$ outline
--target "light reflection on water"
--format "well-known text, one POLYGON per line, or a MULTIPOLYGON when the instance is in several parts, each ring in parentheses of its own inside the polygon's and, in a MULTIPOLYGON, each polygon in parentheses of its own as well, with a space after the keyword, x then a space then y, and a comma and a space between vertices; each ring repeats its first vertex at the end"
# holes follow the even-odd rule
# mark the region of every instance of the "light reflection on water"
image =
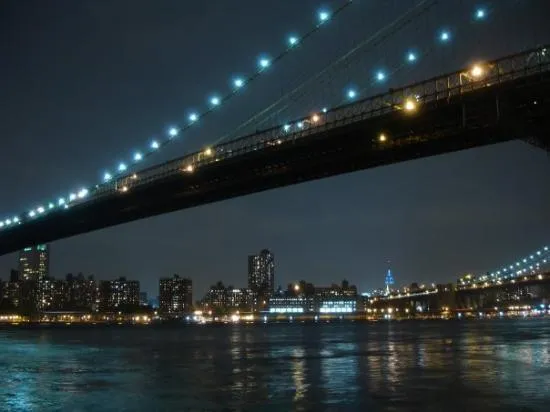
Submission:
POLYGON ((255 326, 142 328, 122 327, 82 329, 0 329, 0 410, 27 411, 66 410, 70 411, 203 410, 316 410, 334 410, 453 411, 476 410, 490 411, 545 410, 550 398, 550 322, 546 320, 467 322, 414 322, 366 324, 359 323, 268 325, 255 326))

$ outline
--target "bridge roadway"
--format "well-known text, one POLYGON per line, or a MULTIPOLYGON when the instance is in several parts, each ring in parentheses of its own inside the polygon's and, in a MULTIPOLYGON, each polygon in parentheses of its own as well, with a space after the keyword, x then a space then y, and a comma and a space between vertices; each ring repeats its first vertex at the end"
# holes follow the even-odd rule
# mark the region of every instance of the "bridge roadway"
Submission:
POLYGON ((102 185, 91 191, 90 198, 72 203, 68 209, 53 210, 37 218, 23 217, 19 225, 0 231, 0 256, 27 246, 51 241, 135 220, 257 192, 336 175, 520 138, 547 147, 550 127, 550 49, 543 47, 481 65, 483 75, 476 78, 466 69, 402 88, 302 120, 301 130, 293 123, 291 131, 278 127, 207 149, 102 185), (412 102, 413 110, 407 110, 406 102, 412 102), (378 139, 382 132, 386 137, 385 142, 378 139))

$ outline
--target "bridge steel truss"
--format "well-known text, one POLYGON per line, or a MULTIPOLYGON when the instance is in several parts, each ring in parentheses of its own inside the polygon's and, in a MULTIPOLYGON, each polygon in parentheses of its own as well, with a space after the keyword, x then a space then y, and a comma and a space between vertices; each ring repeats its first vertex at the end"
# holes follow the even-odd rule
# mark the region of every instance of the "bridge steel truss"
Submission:
MULTIPOLYGON (((191 166, 194 171, 200 167, 278 145, 289 143, 353 124, 392 113, 404 111, 404 103, 409 99, 414 99, 418 104, 420 109, 424 104, 447 103, 477 90, 500 85, 550 71, 550 45, 480 64, 479 68, 484 72, 478 79, 469 74, 472 68, 467 68, 384 93, 336 108, 325 113, 316 113, 317 119, 315 123, 310 116, 289 123, 293 129, 297 129, 296 124, 302 122, 302 129, 287 133, 282 125, 224 143, 144 170, 136 174, 131 174, 114 182, 105 183, 96 191, 96 195, 103 195, 118 191, 123 187, 147 184, 160 178, 184 172, 191 166)), ((467 126, 468 117, 464 116, 463 127, 467 126)))
POLYGON ((408 160, 520 138, 548 146, 550 124, 550 48, 546 46, 480 64, 481 75, 473 76, 470 67, 398 89, 292 122, 290 131, 280 126, 205 149, 96 187, 87 199, 77 199, 68 209, 55 210, 37 218, 22 217, 20 224, 0 232, 0 255, 31 245, 46 242, 146 217, 301 182, 408 160), (417 110, 407 110, 407 101, 412 101, 417 110), (380 133, 387 137, 382 142, 380 133))

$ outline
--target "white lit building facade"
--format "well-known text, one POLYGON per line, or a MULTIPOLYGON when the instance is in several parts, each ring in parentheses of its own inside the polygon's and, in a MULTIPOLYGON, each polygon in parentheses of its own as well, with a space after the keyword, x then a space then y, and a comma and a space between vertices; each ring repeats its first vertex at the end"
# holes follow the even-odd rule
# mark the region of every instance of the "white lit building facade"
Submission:
POLYGON ((341 316, 347 314, 353 314, 357 312, 357 295, 356 286, 350 285, 345 280, 341 285, 332 285, 328 287, 316 287, 303 281, 291 288, 289 284, 288 290, 279 292, 269 299, 269 309, 265 312, 272 316, 291 315, 326 315, 341 316))
POLYGON ((313 313, 313 300, 311 297, 301 296, 276 296, 269 299, 269 308, 268 312, 273 315, 284 314, 296 314, 294 315, 313 313))

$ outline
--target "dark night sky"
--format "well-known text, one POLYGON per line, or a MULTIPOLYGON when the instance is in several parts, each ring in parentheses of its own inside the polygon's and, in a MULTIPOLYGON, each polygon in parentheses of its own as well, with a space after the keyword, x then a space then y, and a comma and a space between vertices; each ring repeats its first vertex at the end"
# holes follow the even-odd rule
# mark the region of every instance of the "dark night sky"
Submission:
MULTIPOLYGON (((486 271, 550 242, 550 157, 520 141, 395 165, 271 191, 140 221, 56 242, 52 246, 52 274, 58 278, 69 272, 93 273, 101 279, 125 276, 142 281, 142 289, 156 296, 159 277, 176 273, 193 278, 198 299, 209 285, 219 279, 236 286, 246 286, 247 255, 268 247, 276 254, 276 283, 283 284, 303 278, 322 285, 347 278, 362 290, 381 286, 389 258, 398 284, 420 281, 450 281, 461 273, 486 271)), ((210 92, 225 90, 232 73, 251 71, 260 52, 280 50, 282 38, 292 29, 305 31, 321 3, 313 0, 213 0, 208 2, 123 0, 117 1, 37 1, 5 0, 0 3, 0 166, 1 210, 8 215, 34 207, 41 201, 97 181, 101 173, 185 114, 189 108, 200 108, 210 92)), ((495 57, 550 41, 545 0, 520 1, 506 0, 492 1, 494 14, 483 24, 469 22, 476 1, 449 0, 366 56, 356 72, 349 71, 333 77, 327 90, 343 90, 347 83, 369 77, 375 64, 396 65, 407 47, 434 43, 435 29, 447 25, 456 35, 446 50, 441 47, 412 70, 395 76, 393 85, 415 81, 468 64, 474 59, 495 57)), ((300 76, 306 75, 390 21, 416 1, 411 0, 361 1, 356 3, 295 54, 284 61, 177 144, 167 147, 153 162, 176 157, 216 139, 250 115, 256 107, 267 105, 300 76)), ((0 258, 0 277, 5 279, 18 258, 13 254, 0 258)), ((305 102, 302 111, 311 110, 313 102, 305 102)))

